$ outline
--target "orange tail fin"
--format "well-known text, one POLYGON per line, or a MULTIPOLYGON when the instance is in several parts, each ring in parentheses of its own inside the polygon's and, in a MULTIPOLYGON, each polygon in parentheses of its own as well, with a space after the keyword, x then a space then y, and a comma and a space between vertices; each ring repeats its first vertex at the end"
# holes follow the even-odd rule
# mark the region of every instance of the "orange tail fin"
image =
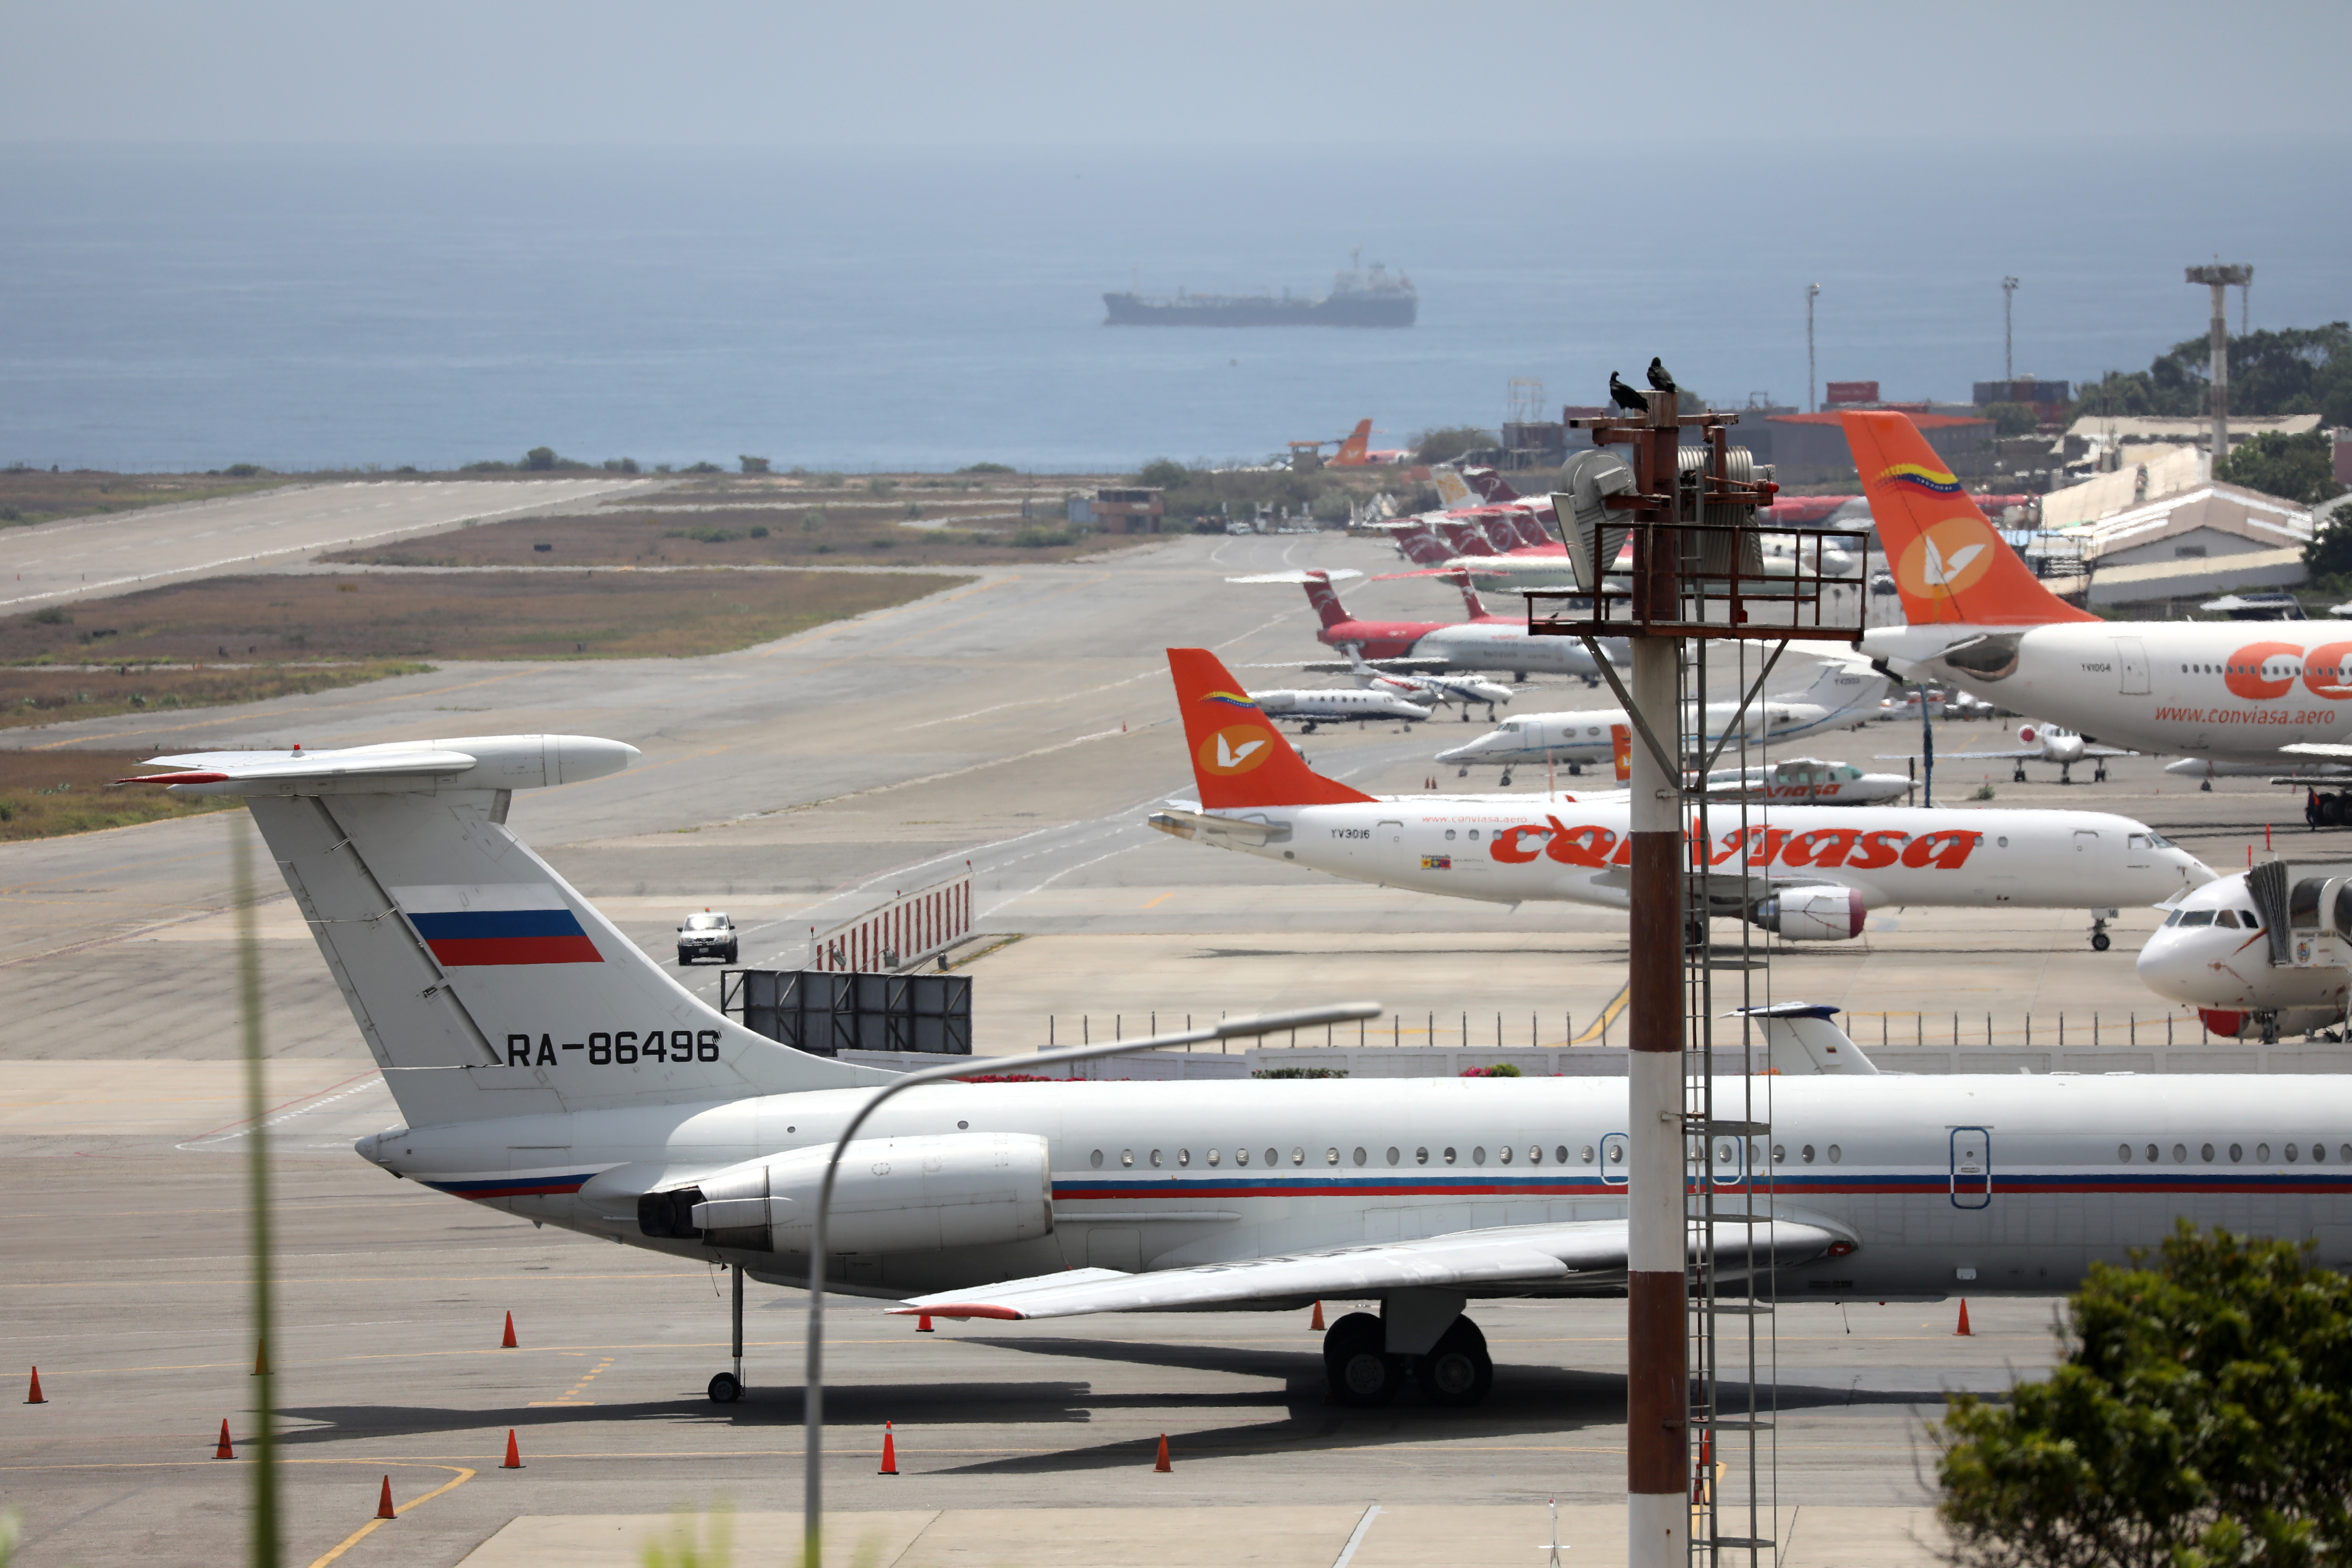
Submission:
POLYGON ((1314 773, 1265 716, 1213 653, 1199 648, 1171 648, 1167 651, 1202 806, 1213 810, 1261 806, 1370 802, 1376 798, 1314 773))
POLYGON ((1840 417, 1910 624, 2036 625, 2097 618, 2052 595, 2000 537, 1909 418, 1897 411, 1842 412, 1840 417))
POLYGON ((1612 724, 1610 730, 1616 782, 1620 784, 1629 783, 1631 778, 1632 732, 1628 726, 1622 724, 1612 724))
POLYGON ((1339 467, 1366 466, 1369 461, 1369 439, 1372 427, 1371 419, 1366 418, 1359 422, 1352 432, 1341 444, 1330 462, 1330 466, 1339 467))

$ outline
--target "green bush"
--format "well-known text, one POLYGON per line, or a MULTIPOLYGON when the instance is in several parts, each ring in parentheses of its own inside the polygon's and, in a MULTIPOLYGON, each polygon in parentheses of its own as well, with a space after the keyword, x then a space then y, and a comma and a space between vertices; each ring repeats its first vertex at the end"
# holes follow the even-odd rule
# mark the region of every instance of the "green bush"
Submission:
POLYGON ((2214 467, 2215 478, 2306 505, 2326 501, 2344 492, 2345 486, 2334 479, 2332 446, 2326 433, 2316 430, 2298 435, 2272 432, 2259 434, 2235 447, 2214 467))
POLYGON ((240 462, 225 467, 221 471, 224 476, 240 478, 260 477, 272 471, 260 465, 248 462, 240 462))
POLYGON ((608 471, 635 474, 641 472, 638 462, 632 458, 624 457, 605 460, 602 467, 608 471))
POLYGON ((1253 1079, 1344 1079, 1349 1075, 1346 1070, 1325 1068, 1287 1067, 1255 1070, 1251 1075, 1253 1079))
POLYGON ((746 474, 766 474, 771 472, 771 461, 768 458, 742 455, 738 457, 741 473, 746 474))
POLYGON ((704 459, 689 466, 681 471, 690 474, 717 474, 724 471, 719 466, 704 459))
POLYGON ((1499 437, 1495 433, 1483 428, 1459 426, 1434 428, 1422 433, 1414 441, 1414 457, 1419 463, 1432 464, 1454 461, 1468 451, 1496 446, 1499 437))
POLYGON ((1458 1076, 1467 1078, 1471 1077, 1490 1078, 1518 1078, 1523 1076, 1521 1069, 1514 1065, 1506 1063, 1482 1068, 1475 1067, 1464 1069, 1458 1076))
POLYGON ((1980 410, 1981 416, 1993 421, 1998 436, 2005 437, 2032 434, 2038 426, 2038 415, 2031 405, 2004 402, 1986 405, 1980 410))
POLYGON ((1052 527, 1034 523, 1022 526, 1013 533, 1010 542, 1013 546, 1024 548, 1043 548, 1061 546, 1075 542, 1080 536, 1080 531, 1073 527, 1052 527))
POLYGON ((956 470, 960 474, 971 475, 1013 475, 1017 471, 1012 466, 995 462, 977 462, 956 470))
POLYGON ((50 626, 72 624, 72 616, 61 607, 50 606, 36 612, 29 617, 37 624, 50 626))
POLYGON ((1171 490, 1187 486, 1193 479, 1192 471, 1184 465, 1171 459, 1160 458, 1147 464, 1134 476, 1137 485, 1171 490))
POLYGON ((527 470, 541 471, 551 470, 556 466, 557 455, 551 447, 542 446, 530 449, 525 455, 522 466, 527 470))
POLYGON ((770 531, 766 525, 752 525, 748 531, 749 536, 753 539, 767 539, 770 535, 770 531))

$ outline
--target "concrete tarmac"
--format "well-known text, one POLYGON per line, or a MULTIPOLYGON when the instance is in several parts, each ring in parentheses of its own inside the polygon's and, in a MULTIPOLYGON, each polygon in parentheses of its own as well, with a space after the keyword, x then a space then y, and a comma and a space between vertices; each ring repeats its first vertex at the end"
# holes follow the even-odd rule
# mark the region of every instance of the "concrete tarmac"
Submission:
MULTIPOLYGON (((243 819, 221 816, 0 848, 0 1156, 12 1200, 4 1337, 51 1402, 0 1406, 0 1494, 26 1513, 31 1564, 216 1560, 239 1550, 245 1465, 209 1458, 221 1418, 251 1431, 244 1154, 259 1137, 276 1170, 289 1562, 315 1563, 367 1522, 382 1476, 413 1510, 349 1546, 343 1564, 624 1561, 677 1508, 734 1507, 769 1560, 798 1505, 800 1298, 752 1289, 749 1403, 713 1407, 699 1391, 725 1360, 722 1278, 551 1231, 387 1179, 350 1154, 350 1140, 398 1119, 310 941, 281 894, 261 910, 272 1092, 258 1129, 239 1107, 226 841, 243 819), (496 1468, 511 1427, 527 1468, 496 1468), (523 1346, 495 1348, 511 1310, 523 1346)), ((1190 788, 1160 651, 1170 643, 1213 646, 1254 685, 1318 651, 1296 588, 1226 586, 1223 576, 1314 563, 1386 569, 1369 542, 1183 539, 1089 563, 988 572, 968 587, 717 659, 446 666, 437 673, 239 709, 123 717, 25 732, 24 744, 196 748, 550 730, 614 735, 646 753, 619 777, 517 797, 514 827, 657 955, 686 910, 717 903, 746 924, 745 962, 797 963, 807 930, 971 861, 984 930, 1018 940, 973 961, 982 1050, 1023 1050, 1066 1029, 1371 994, 1392 1005, 1401 1044, 1580 1035, 1622 986, 1622 918, 1562 905, 1501 908, 1361 887, 1164 838, 1140 825, 1150 804, 1190 788)), ((907 1547, 887 1562, 1121 1561, 1127 1542, 1159 1540, 1171 1561, 1332 1562, 1375 1504, 1355 1562, 1539 1562, 1544 1499, 1559 1496, 1582 1563, 1622 1553, 1622 1308, 1610 1303, 1477 1307, 1502 1373, 1478 1411, 1327 1406, 1317 1343, 1299 1314, 1213 1313, 914 1329, 859 1305, 833 1317, 834 1506, 907 1547), (873 1475, 882 1422, 893 1422, 902 1475, 873 1475), (1151 1447, 1167 1433, 1176 1471, 1152 1475, 1151 1447), (1184 1510, 1174 1530, 1127 1510, 1184 1510)), ((2051 1301, 1972 1301, 1976 1337, 1952 1337, 1952 1306, 1795 1307, 1780 1318, 1779 1522, 1791 1562, 1903 1561, 1929 1502, 1927 1421, 1948 1388, 1995 1390, 2051 1360, 2051 1301)), ((1859 1038, 2034 1026, 2173 1023, 2129 971, 2154 913, 2126 910, 2114 952, 2093 954, 2080 911, 1884 911, 1859 943, 1780 952, 1771 970, 1727 974, 1853 1009, 1859 1038)), ((2227 868, 2294 803, 2253 781, 2204 794, 2136 759, 2103 785, 2010 784, 2007 767, 1949 755, 2007 744, 2007 731, 1976 724, 1939 734, 1947 797, 1991 781, 2001 806, 2077 804, 2148 819, 2227 868)), ((1458 721, 1310 741, 1316 764, 1372 790, 1418 790, 1458 721)), ((1365 615, 1452 615, 1442 585, 1351 584, 1349 605, 1365 615)), ((1862 763, 1914 738, 1877 726, 1801 749, 1862 763)), ((1607 706, 1607 697, 1554 683, 1517 707, 1607 706)))

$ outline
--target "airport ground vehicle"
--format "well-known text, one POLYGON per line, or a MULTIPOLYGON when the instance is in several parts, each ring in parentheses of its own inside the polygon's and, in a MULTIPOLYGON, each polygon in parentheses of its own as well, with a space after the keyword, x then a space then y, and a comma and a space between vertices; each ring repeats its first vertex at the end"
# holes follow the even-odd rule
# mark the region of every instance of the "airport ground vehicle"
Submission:
MULTIPOLYGON (((1618 1295, 1626 1284, 1625 1079, 1603 1078, 940 1084, 911 1089, 877 1111, 845 1162, 828 1232, 845 1291, 939 1315, 1008 1319, 1216 1305, 1286 1309, 1328 1297, 1380 1299, 1378 1326, 1343 1318, 1324 1345, 1336 1398, 1380 1405, 1411 1382, 1433 1404, 1475 1404, 1493 1380, 1491 1355, 1463 1310, 1473 1298, 1618 1295)), ((245 799, 405 1121, 359 1141, 356 1152, 392 1174, 541 1223, 791 1286, 807 1280, 813 1194, 835 1141, 888 1074, 797 1052, 743 1028, 684 989, 521 840, 508 821, 512 794, 617 773, 635 749, 588 736, 487 736, 316 752, 177 755, 143 783, 245 799)), ((2342 1078, 1887 1077, 1833 1071, 1773 1039, 1762 1126, 1706 1138, 1693 1154, 1716 1173, 1718 1258, 1779 1271, 1781 1299, 1833 1301, 2068 1289, 2088 1264, 2159 1241, 2179 1216, 2269 1236, 2317 1236, 2331 1265, 2352 1236, 2352 1081, 2342 1078)), ((976 1074, 1018 1064, 976 1058, 976 1074)))
POLYGON ((679 966, 685 967, 705 959, 715 958, 730 965, 738 962, 739 934, 729 914, 704 910, 701 913, 690 914, 677 929, 677 956, 679 966))

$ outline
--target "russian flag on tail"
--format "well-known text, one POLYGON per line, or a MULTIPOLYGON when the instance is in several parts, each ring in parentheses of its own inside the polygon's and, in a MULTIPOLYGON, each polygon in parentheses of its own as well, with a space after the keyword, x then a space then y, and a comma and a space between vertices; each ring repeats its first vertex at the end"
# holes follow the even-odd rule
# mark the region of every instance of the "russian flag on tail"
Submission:
POLYGON ((448 885, 394 888, 389 891, 443 967, 603 963, 601 955, 553 884, 541 882, 476 886, 448 885))

